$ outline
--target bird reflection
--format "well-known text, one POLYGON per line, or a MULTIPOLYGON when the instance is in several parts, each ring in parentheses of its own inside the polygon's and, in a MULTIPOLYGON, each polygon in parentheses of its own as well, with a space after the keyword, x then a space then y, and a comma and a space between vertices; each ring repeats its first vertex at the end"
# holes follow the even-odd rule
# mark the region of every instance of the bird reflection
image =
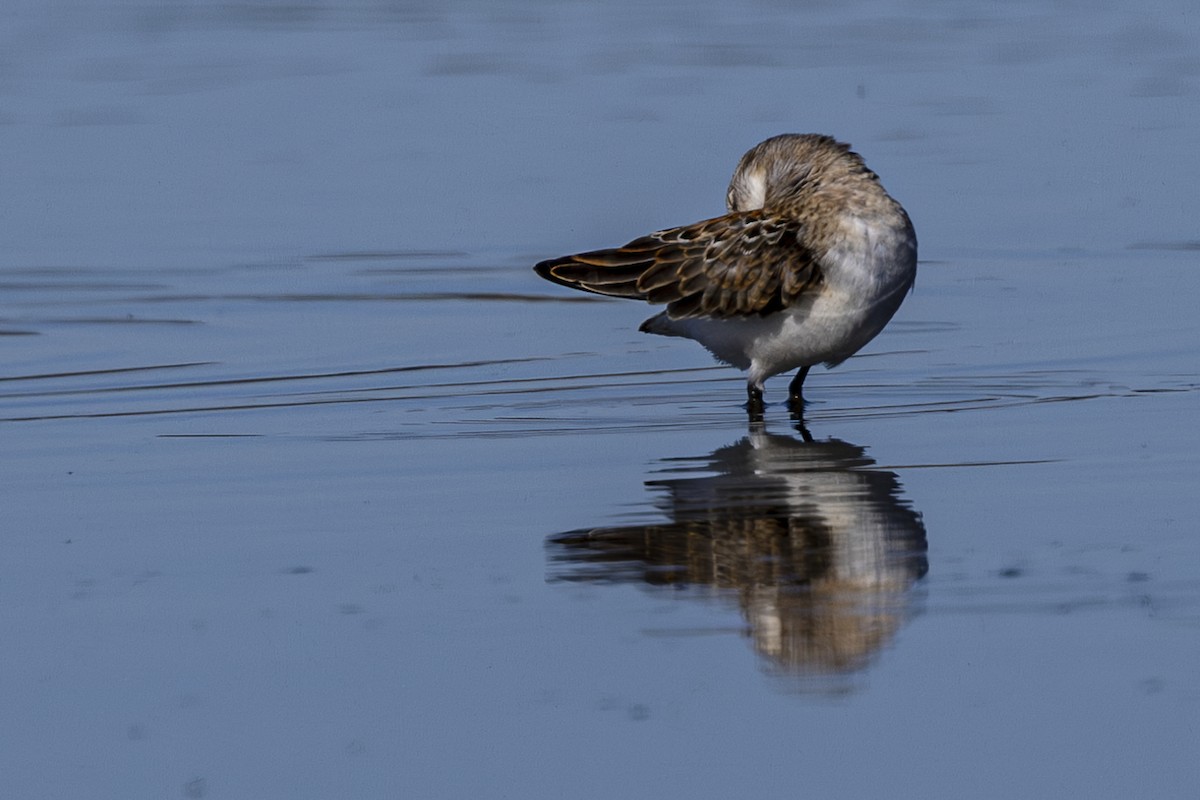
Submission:
POLYGON ((801 676, 840 676, 863 670, 912 613, 912 587, 927 571, 925 529, 920 515, 903 500, 897 474, 876 468, 863 447, 835 439, 814 442, 801 426, 802 438, 769 433, 758 423, 743 440, 700 458, 671 459, 664 471, 683 475, 646 482, 669 521, 654 524, 581 529, 550 536, 548 543, 554 579, 578 582, 628 582, 706 590, 737 601, 755 648, 772 671, 801 676))

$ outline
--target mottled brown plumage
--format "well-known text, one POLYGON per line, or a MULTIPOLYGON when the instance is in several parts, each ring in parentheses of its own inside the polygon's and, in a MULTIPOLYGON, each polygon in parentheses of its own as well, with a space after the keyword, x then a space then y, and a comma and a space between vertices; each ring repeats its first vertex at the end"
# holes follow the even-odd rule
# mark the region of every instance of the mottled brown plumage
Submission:
POLYGON ((682 319, 703 316, 721 318, 778 312, 821 283, 822 274, 812 253, 800 243, 801 224, 760 210, 740 212, 640 237, 619 248, 593 251, 542 262, 534 269, 544 278, 566 286, 605 295, 639 299, 654 303, 666 303, 669 318, 682 319))

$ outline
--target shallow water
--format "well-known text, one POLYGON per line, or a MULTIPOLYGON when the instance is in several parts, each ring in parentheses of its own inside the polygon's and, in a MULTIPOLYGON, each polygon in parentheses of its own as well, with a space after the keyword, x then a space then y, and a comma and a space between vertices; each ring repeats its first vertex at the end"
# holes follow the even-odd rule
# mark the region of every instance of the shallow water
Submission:
POLYGON ((9 4, 0 31, 0 215, 6 231, 0 255, 0 424, 4 559, 0 559, 0 768, 6 797, 372 797, 734 795, 1191 797, 1200 781, 1200 635, 1198 219, 1200 32, 1192 6, 931 6, 920 4, 578 6, 514 3, 415 4, 9 4), (576 294, 537 280, 534 261, 718 214, 735 159, 760 138, 783 131, 824 130, 852 142, 912 214, 922 243, 918 285, 888 329, 857 358, 809 377, 805 427, 787 417, 783 377, 768 382, 766 424, 747 426, 742 378, 689 342, 639 335, 647 307, 576 294))

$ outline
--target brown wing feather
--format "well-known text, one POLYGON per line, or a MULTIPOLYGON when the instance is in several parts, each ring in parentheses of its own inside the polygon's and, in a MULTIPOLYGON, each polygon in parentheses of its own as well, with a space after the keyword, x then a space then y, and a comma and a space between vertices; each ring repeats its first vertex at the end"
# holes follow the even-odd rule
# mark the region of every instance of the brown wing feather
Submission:
POLYGON ((638 238, 619 248, 593 251, 541 262, 534 268, 541 277, 566 286, 603 295, 641 299, 654 303, 666 303, 668 315, 675 319, 697 316, 730 317, 769 313, 787 306, 822 283, 822 275, 816 256, 799 243, 800 223, 758 211, 739 212, 638 238))

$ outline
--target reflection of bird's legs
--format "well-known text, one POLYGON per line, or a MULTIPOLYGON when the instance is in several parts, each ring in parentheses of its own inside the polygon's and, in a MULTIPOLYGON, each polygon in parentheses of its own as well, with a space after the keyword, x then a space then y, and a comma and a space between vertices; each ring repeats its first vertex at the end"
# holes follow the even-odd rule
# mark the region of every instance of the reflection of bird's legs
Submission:
POLYGON ((805 423, 802 413, 793 409, 791 416, 794 426, 804 442, 809 443, 813 442, 814 440, 805 423))
POLYGON ((789 385, 789 405, 793 413, 798 413, 802 414, 804 403, 804 399, 802 393, 802 387, 811 367, 809 366, 803 366, 797 373, 789 385))
POLYGON ((804 419, 804 409, 805 403, 802 393, 802 385, 810 369, 808 365, 799 370, 789 386, 789 398, 788 403, 791 417, 797 430, 805 442, 814 441, 805 424, 804 419))
POLYGON ((746 407, 750 421, 759 421, 763 420, 764 405, 762 388, 757 386, 749 382, 747 386, 748 400, 746 407))

